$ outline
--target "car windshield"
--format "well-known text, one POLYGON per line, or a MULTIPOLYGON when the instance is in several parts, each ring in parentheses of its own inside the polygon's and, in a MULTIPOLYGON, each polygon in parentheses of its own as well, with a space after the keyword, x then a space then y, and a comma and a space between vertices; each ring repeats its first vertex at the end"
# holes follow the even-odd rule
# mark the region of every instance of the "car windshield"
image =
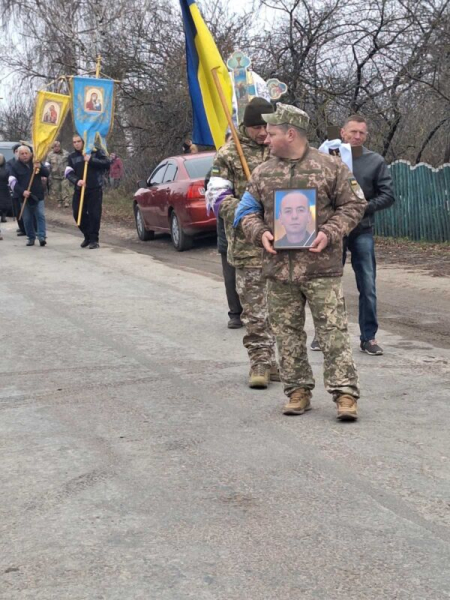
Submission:
POLYGON ((213 155, 204 157, 192 158, 184 162, 185 167, 190 178, 194 179, 198 179, 205 178, 209 170, 211 169, 214 157, 213 155))

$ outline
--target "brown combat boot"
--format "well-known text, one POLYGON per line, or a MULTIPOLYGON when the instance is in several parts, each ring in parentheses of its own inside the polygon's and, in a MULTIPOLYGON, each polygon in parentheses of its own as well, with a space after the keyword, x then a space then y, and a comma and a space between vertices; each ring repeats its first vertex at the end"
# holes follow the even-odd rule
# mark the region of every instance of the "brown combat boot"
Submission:
POLYGON ((289 398, 289 402, 284 406, 283 410, 283 414, 288 415, 302 415, 305 411, 311 410, 311 406, 310 401, 312 395, 310 390, 303 388, 299 388, 290 394, 289 398))
POLYGON ((337 419, 343 421, 353 421, 358 418, 357 411, 357 403, 356 399, 352 396, 348 394, 342 394, 336 398, 337 412, 337 419))
POLYGON ((270 368, 270 381, 275 382, 279 382, 281 381, 280 377, 279 368, 277 364, 273 363, 270 368))
POLYGON ((250 371, 249 378, 249 388, 264 389, 268 388, 270 377, 270 369, 267 365, 263 364, 257 364, 252 366, 250 371))

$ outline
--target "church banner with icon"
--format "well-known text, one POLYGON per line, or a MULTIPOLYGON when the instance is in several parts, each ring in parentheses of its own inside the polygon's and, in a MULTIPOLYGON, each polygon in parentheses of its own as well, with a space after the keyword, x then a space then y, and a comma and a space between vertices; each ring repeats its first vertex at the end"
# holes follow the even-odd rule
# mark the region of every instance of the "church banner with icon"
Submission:
POLYGON ((252 62, 249 56, 237 49, 227 60, 227 66, 229 70, 233 86, 233 121, 236 126, 242 122, 246 105, 255 97, 263 98, 268 101, 273 101, 277 100, 288 91, 287 85, 277 79, 272 78, 266 82, 262 77, 252 70, 252 62))
POLYGON ((72 84, 73 113, 75 129, 85 142, 84 152, 90 154, 94 147, 100 147, 107 152, 106 142, 106 138, 112 128, 114 111, 114 81, 107 79, 79 77, 73 77, 72 84))
POLYGON ((62 125, 66 117, 70 104, 70 96, 41 90, 37 92, 34 114, 33 119, 32 133, 34 160, 41 162, 44 160, 51 146, 55 140, 62 125))

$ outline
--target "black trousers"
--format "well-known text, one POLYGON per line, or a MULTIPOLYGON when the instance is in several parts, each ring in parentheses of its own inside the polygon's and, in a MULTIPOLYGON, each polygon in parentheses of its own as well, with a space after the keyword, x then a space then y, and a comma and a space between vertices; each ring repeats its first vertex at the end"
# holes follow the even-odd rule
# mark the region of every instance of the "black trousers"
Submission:
MULTIPOLYGON (((102 188, 96 188, 94 189, 86 189, 85 192, 81 222, 79 228, 87 240, 92 243, 99 241, 99 234, 102 210, 102 188)), ((81 190, 76 189, 73 198, 73 213, 75 221, 77 222, 81 195, 81 190)))
POLYGON ((23 219, 19 219, 19 217, 21 209, 21 202, 19 198, 13 197, 12 202, 13 210, 13 214, 17 221, 18 227, 19 228, 21 232, 25 234, 25 229, 23 221, 23 219))
POLYGON ((241 315, 243 309, 242 308, 236 288, 235 268, 228 263, 226 253, 221 253, 223 275, 224 279, 229 310, 228 314, 230 318, 237 317, 241 315))

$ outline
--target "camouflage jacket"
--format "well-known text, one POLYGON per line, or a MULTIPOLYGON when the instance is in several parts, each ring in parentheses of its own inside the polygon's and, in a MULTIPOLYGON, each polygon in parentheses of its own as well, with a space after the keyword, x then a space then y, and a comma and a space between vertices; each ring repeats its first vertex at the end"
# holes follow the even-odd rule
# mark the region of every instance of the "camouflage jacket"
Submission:
POLYGON ((48 155, 47 160, 50 164, 51 168, 51 179, 59 179, 63 180, 65 177, 65 170, 67 166, 69 153, 65 150, 60 150, 62 151, 58 153, 51 151, 48 155))
MULTIPOLYGON (((228 244, 227 259, 230 264, 238 268, 257 268, 262 266, 262 254, 261 249, 252 244, 248 243, 240 227, 233 229, 234 211, 248 184, 234 141, 230 139, 217 153, 213 163, 211 175, 229 180, 233 184, 234 192, 234 197, 226 198, 221 205, 219 215, 224 221, 226 235, 228 244)), ((238 134, 250 172, 270 157, 268 146, 259 145, 248 137, 243 126, 241 124, 238 134)))
POLYGON ((262 246, 261 238, 265 231, 273 232, 274 222, 274 189, 317 188, 316 213, 318 229, 327 235, 329 242, 326 248, 320 253, 313 253, 307 250, 278 250, 275 256, 264 251, 263 264, 263 273, 266 277, 284 282, 300 283, 314 278, 342 276, 343 271, 342 256, 342 238, 356 226, 362 217, 367 204, 362 191, 352 174, 343 162, 308 146, 303 158, 295 160, 272 158, 253 172, 248 189, 249 193, 262 205, 263 213, 246 215, 242 221, 242 227, 247 239, 258 246, 262 246))

